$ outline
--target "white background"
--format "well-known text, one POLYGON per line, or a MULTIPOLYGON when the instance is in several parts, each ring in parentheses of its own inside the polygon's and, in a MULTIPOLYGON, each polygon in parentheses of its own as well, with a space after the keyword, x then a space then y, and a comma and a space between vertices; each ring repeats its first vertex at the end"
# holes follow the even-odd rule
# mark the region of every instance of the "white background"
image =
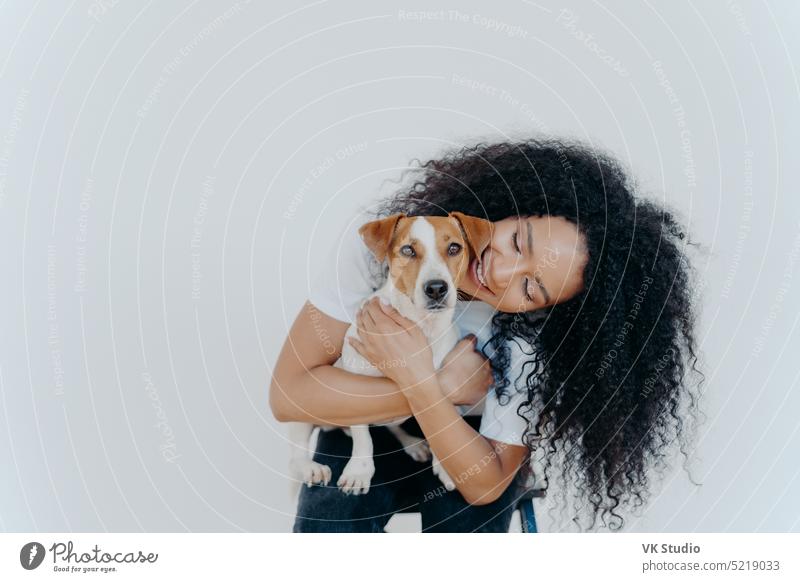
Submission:
MULTIPOLYGON (((800 531, 798 319, 800 237, 796 143, 799 122, 796 25, 800 10, 794 2, 654 3, 459 3, 319 2, 310 3, 106 2, 6 3, 0 8, 0 289, 0 461, 7 476, 0 481, 0 529, 7 531, 287 531, 291 524, 284 433, 268 411, 267 390, 271 367, 314 273, 354 209, 395 191, 391 182, 413 158, 425 159, 466 143, 543 134, 577 138, 615 153, 637 179, 641 193, 674 206, 703 249, 692 256, 703 283, 700 336, 707 396, 693 476, 703 487, 693 487, 679 463, 657 490, 643 518, 630 521, 630 531, 800 531), (443 10, 443 15, 415 21, 400 12, 443 10), (473 90, 459 79, 486 84, 473 90)), ((569 523, 554 523, 540 511, 540 526, 550 531, 569 530, 569 523)))

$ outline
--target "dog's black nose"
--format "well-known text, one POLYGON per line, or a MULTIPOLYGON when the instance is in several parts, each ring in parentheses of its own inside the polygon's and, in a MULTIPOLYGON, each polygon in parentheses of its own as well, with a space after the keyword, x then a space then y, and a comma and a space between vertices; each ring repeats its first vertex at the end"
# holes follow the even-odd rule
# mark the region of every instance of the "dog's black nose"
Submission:
POLYGON ((448 285, 446 281, 442 280, 430 280, 425 283, 424 288, 425 295, 431 299, 438 301, 442 299, 447 295, 448 289, 448 285))

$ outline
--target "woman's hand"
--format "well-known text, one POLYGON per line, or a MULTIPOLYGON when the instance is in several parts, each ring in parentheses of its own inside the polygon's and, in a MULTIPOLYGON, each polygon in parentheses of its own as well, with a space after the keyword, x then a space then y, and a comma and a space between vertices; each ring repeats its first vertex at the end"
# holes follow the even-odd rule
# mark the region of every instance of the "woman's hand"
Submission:
POLYGON ((492 385, 494 380, 489 360, 475 349, 477 338, 471 334, 458 342, 445 358, 437 374, 444 393, 453 404, 460 405, 473 405, 477 403, 486 395, 487 391, 492 385))
POLYGON ((348 340, 358 353, 370 362, 385 376, 393 380, 404 390, 418 385, 436 375, 433 363, 432 351, 424 334, 415 323, 404 317, 391 306, 382 303, 374 297, 359 310, 356 319, 359 339, 349 336, 348 340))

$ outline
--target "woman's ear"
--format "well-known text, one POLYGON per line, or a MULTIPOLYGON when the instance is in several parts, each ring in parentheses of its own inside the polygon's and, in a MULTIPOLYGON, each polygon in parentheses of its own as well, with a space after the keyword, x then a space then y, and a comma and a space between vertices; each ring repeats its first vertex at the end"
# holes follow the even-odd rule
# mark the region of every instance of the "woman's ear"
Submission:
POLYGON ((492 222, 488 220, 466 215, 465 214, 455 211, 449 214, 457 220, 460 226, 466 240, 472 250, 474 256, 479 257, 490 243, 492 234, 493 226, 492 222))
POLYGON ((369 222, 361 226, 359 230, 359 234, 366 245, 374 255, 379 262, 383 261, 387 254, 397 225, 400 219, 407 215, 398 213, 385 218, 369 222))

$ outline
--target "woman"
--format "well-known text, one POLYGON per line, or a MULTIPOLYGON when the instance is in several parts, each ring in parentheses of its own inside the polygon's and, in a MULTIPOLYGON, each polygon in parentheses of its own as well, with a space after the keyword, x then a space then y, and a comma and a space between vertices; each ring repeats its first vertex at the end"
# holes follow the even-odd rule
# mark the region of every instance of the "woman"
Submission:
MULTIPOLYGON (((407 192, 387 201, 377 214, 442 215, 455 210, 494 222, 491 244, 480 257, 471 257, 470 273, 460 285, 457 318, 463 331, 474 333, 455 347, 440 371, 433 370, 431 354, 420 331, 391 308, 372 301, 359 311, 356 306, 379 282, 379 273, 370 270, 351 242, 341 248, 341 263, 320 279, 291 330, 273 373, 270 404, 277 419, 338 426, 373 423, 411 415, 458 489, 444 492, 427 466, 409 459, 382 427, 372 427, 377 471, 368 495, 347 497, 332 486, 303 487, 294 531, 381 531, 393 513, 411 505, 423 513, 423 531, 507 531, 515 502, 517 476, 535 451, 543 454, 540 478, 547 487, 558 459, 561 491, 574 486, 578 508, 615 530, 625 523, 620 510, 646 503, 651 467, 662 472, 672 444, 678 442, 685 457, 690 438, 686 420, 696 420, 699 386, 687 380, 687 372, 697 373, 690 268, 683 255, 685 234, 670 212, 637 197, 619 163, 582 145, 547 139, 469 146, 411 170, 422 174, 407 192), (385 373, 385 378, 367 378, 333 367, 353 317, 360 327, 356 349, 385 373), (483 419, 460 416, 456 405, 474 403, 486 395, 483 419), (324 290, 333 281, 340 288, 324 290)), ((321 432, 315 459, 332 467, 334 484, 349 454, 349 441, 342 431, 321 432)))

